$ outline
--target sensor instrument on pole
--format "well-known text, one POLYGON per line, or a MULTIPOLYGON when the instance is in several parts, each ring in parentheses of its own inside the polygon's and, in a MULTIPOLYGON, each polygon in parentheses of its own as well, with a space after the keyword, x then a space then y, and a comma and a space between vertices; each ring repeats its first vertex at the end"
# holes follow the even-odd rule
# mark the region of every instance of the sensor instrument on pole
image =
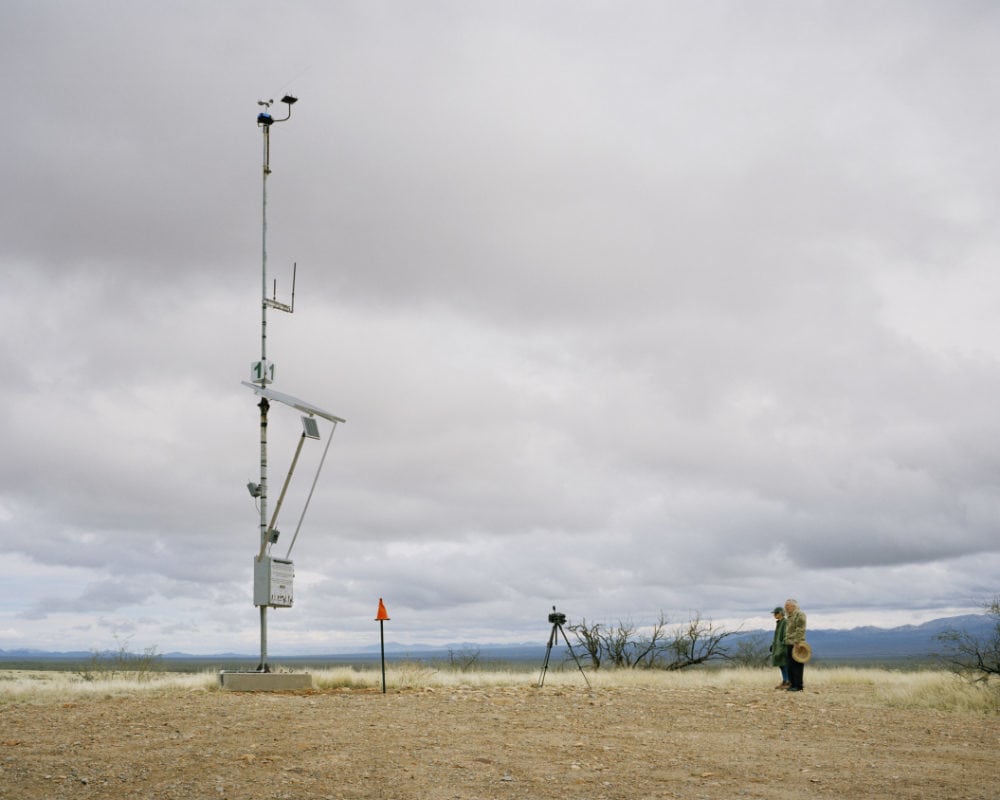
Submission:
POLYGON ((270 298, 268 292, 267 255, 267 181, 270 174, 270 132, 273 125, 290 119, 292 106, 298 98, 286 94, 281 100, 287 107, 287 115, 275 120, 269 111, 274 100, 257 101, 264 109, 256 116, 263 135, 262 209, 261 356, 251 366, 250 382, 243 382, 260 397, 260 483, 247 483, 248 492, 259 502, 259 548, 254 560, 254 580, 253 601, 260 613, 260 661, 257 672, 270 672, 267 655, 267 608, 292 607, 293 595, 294 564, 289 558, 314 490, 337 424, 345 420, 320 409, 314 405, 268 388, 275 381, 275 365, 267 357, 267 313, 269 308, 293 314, 297 265, 293 265, 291 300, 288 304, 277 301, 277 284, 273 284, 270 298), (270 549, 279 539, 278 516, 305 440, 321 438, 316 417, 332 422, 330 435, 290 545, 284 559, 270 556, 270 549), (303 430, 272 516, 268 519, 268 481, 267 438, 268 416, 271 400, 294 408, 302 413, 303 430))

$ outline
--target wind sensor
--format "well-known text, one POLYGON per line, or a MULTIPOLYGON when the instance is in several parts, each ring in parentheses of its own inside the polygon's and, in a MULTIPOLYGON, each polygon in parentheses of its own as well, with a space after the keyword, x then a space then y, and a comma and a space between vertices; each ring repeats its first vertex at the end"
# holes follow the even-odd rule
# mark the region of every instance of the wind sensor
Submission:
POLYGON ((297 265, 293 265, 291 300, 288 304, 277 301, 276 281, 268 298, 267 249, 267 183, 270 173, 270 132, 273 125, 290 119, 292 106, 298 98, 286 94, 281 100, 287 107, 287 115, 275 120, 269 111, 274 100, 257 101, 263 109, 257 116, 257 123, 263 134, 262 209, 261 356, 251 364, 250 382, 242 382, 260 397, 260 483, 247 483, 249 494, 259 502, 259 549, 254 559, 254 580, 253 601, 260 611, 260 661, 257 672, 270 672, 267 656, 267 608, 292 607, 294 568, 290 556, 314 491, 337 425, 345 420, 301 399, 268 388, 275 378, 275 365, 267 358, 267 313, 269 308, 293 314, 297 265), (270 556, 271 547, 277 543, 280 533, 276 526, 283 503, 303 446, 306 439, 322 439, 317 418, 331 422, 330 433, 296 528, 284 558, 270 556), (272 400, 301 412, 303 429, 272 515, 268 519, 268 479, 267 434, 269 409, 272 400))

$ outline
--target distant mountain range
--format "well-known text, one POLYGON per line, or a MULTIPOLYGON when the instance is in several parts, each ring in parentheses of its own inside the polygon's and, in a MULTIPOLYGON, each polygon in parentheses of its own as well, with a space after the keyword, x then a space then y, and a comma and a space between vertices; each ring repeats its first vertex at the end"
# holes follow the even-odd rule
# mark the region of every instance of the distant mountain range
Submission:
POLYGON ((934 620, 918 625, 909 625, 887 629, 869 626, 843 630, 818 630, 806 632, 815 659, 871 660, 928 657, 948 649, 939 637, 949 631, 963 631, 974 638, 985 639, 991 637, 997 623, 988 615, 966 615, 934 620))
MULTIPOLYGON (((888 661, 928 658, 946 649, 938 637, 947 631, 959 630, 979 639, 990 639, 997 621, 986 615, 967 615, 939 619, 918 625, 909 625, 887 629, 869 626, 843 630, 809 630, 807 638, 812 648, 815 662, 830 661, 888 661)), ((458 662, 474 656, 478 663, 494 661, 542 661, 548 636, 546 631, 542 643, 503 644, 459 643, 437 646, 433 645, 386 643, 386 653, 393 658, 454 660, 458 662)), ((13 662, 86 661, 95 657, 91 651, 54 652, 35 649, 0 650, 0 667, 13 662)), ((377 644, 354 652, 320 655, 273 655, 272 660, 282 662, 316 663, 331 662, 366 662, 378 659, 380 651, 377 644)), ((231 664, 256 661, 256 655, 228 653, 201 655, 171 652, 161 654, 162 660, 231 664)), ((734 633, 727 643, 735 644, 742 640, 770 643, 771 629, 734 633)))

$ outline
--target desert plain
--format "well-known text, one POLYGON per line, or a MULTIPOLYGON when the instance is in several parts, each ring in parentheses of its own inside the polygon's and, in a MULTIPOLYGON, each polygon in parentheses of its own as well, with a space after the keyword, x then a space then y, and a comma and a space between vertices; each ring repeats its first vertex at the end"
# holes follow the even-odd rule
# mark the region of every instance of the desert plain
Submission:
POLYGON ((930 798, 993 800, 1000 796, 1000 715, 979 710, 943 710, 897 702, 879 686, 878 679, 840 681, 808 671, 806 692, 775 691, 770 670, 748 678, 635 683, 593 679, 590 687, 573 671, 551 675, 540 689, 531 677, 497 683, 458 680, 440 685, 338 686, 293 693, 221 692, 206 681, 189 685, 63 694, 0 695, 0 799, 5 800, 113 799, 148 800, 301 800, 324 798, 332 800, 639 800, 647 797, 701 800, 837 798, 843 800, 930 798))

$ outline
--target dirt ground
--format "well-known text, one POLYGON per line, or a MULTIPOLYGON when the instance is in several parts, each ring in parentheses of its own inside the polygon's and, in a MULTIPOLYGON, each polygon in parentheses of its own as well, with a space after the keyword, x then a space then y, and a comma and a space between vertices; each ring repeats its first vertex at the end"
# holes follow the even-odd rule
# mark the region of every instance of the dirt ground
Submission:
POLYGON ((857 686, 794 694, 750 688, 727 689, 571 688, 546 686, 542 688, 416 689, 382 695, 378 690, 268 694, 203 691, 146 692, 63 703, 16 703, 0 706, 0 799, 39 800, 98 798, 274 800, 284 798, 483 800, 494 798, 536 800, 679 798, 698 800, 837 798, 841 800, 924 798, 995 800, 1000 794, 1000 718, 978 714, 886 709, 857 686))

